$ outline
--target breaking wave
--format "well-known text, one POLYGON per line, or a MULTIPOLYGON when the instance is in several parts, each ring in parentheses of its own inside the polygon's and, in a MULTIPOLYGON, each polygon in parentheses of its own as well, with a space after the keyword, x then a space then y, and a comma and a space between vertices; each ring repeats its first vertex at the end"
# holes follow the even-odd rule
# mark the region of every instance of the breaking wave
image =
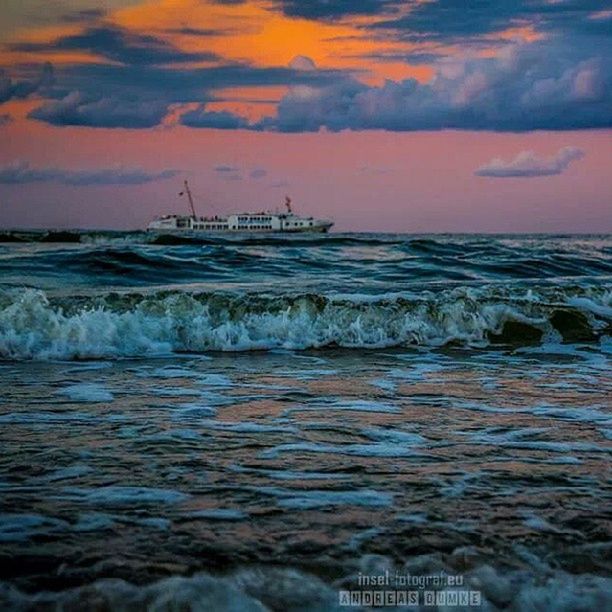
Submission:
POLYGON ((159 291, 152 293, 107 293, 95 296, 57 297, 35 289, 0 291, 0 358, 6 360, 121 358, 160 356, 178 352, 239 351, 336 347, 367 349, 413 345, 435 347, 453 344, 477 348, 493 344, 522 345, 543 342, 593 342, 612 331, 612 291, 602 288, 544 288, 540 291, 497 287, 476 288, 462 287, 435 292, 391 294, 380 296, 337 294, 298 294, 294 295, 194 293, 179 291, 159 291))

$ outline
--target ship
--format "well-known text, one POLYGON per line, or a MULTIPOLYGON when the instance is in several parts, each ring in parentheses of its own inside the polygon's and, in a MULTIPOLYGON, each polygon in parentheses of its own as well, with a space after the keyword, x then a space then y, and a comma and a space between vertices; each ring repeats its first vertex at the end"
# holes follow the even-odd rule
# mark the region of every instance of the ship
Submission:
POLYGON ((192 215, 184 215, 170 214, 157 217, 147 225, 147 230, 155 232, 227 232, 244 233, 263 232, 302 233, 306 232, 327 233, 334 224, 331 220, 300 216, 295 214, 292 209, 291 197, 285 196, 285 212, 275 212, 269 211, 236 213, 223 216, 197 216, 192 194, 187 180, 184 180, 184 189, 178 195, 187 197, 192 215))

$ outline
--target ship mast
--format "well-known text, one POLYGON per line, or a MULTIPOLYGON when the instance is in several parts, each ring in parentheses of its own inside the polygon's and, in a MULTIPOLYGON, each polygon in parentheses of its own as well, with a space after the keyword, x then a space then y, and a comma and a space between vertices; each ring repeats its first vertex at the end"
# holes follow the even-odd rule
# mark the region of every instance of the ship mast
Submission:
POLYGON ((185 178, 184 183, 185 193, 187 194, 193 218, 196 219, 196 214, 193 201, 191 192, 188 183, 188 182, 185 178))

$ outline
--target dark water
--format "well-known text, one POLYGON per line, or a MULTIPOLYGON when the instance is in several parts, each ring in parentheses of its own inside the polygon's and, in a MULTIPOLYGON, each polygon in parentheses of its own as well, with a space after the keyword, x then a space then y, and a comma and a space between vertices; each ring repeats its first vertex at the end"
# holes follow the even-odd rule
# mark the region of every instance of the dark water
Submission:
MULTIPOLYGON (((327 610, 341 608, 338 591, 359 589, 360 575, 459 576, 465 590, 478 593, 482 610, 602 610, 612 605, 610 524, 612 237, 519 237, 361 235, 179 238, 141 234, 12 232, 0 247, 0 602, 2 608, 143 609, 327 610)), ((416 587, 424 610, 425 590, 454 590, 439 583, 416 587)))

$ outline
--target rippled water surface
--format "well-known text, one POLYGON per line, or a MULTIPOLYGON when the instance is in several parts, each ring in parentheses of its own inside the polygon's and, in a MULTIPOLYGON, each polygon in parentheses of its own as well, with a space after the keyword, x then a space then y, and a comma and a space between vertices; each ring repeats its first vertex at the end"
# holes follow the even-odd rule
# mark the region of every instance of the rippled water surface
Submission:
POLYGON ((469 587, 482 593, 482 609, 602 609, 612 604, 610 573, 610 521, 612 246, 610 237, 523 237, 356 235, 204 238, 129 234, 12 232, 0 244, 0 603, 6 608, 87 607, 103 601, 112 609, 129 602, 133 609, 184 602, 210 609, 335 609, 339 590, 355 587, 358 575, 401 570, 420 576, 442 571, 463 576, 469 587))

